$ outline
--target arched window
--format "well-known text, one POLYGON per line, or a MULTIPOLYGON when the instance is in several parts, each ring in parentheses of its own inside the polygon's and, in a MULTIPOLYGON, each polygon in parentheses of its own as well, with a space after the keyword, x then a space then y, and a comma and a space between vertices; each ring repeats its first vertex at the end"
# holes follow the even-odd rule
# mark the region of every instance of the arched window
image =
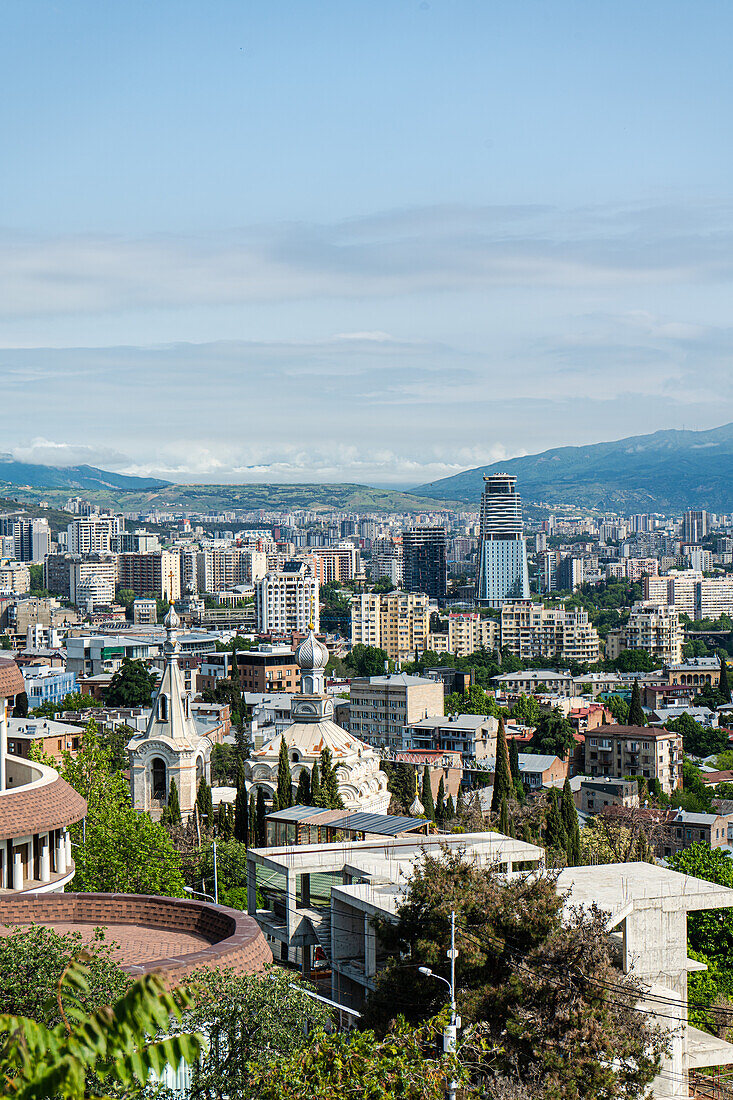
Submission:
POLYGON ((166 767, 165 761, 160 758, 154 758, 152 765, 152 798, 159 800, 165 800, 167 796, 166 767))
POLYGON ((158 721, 164 722, 168 720, 169 709, 168 706, 168 696, 165 694, 161 694, 158 699, 158 721))
POLYGON ((300 757, 298 752, 293 750, 292 755, 292 761, 293 763, 297 763, 300 761, 300 757))
POLYGON ((205 771, 205 764, 204 759, 200 754, 196 760, 196 774, 197 786, 200 779, 204 777, 205 771))

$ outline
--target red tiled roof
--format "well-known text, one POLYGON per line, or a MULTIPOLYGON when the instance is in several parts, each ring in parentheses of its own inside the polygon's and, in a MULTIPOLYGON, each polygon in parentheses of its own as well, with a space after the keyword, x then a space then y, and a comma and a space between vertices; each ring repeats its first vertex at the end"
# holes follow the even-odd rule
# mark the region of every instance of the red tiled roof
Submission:
POLYGON ((0 698, 5 698, 12 697, 25 691, 25 686, 23 676, 15 661, 12 660, 0 659, 0 698))

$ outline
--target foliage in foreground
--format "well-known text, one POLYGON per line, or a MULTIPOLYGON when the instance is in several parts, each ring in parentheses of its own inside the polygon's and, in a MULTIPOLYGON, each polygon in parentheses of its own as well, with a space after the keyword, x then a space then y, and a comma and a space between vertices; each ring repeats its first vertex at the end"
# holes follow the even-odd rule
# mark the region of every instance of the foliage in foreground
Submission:
POLYGON ((87 1094, 87 1081, 91 1076, 107 1088, 118 1084, 125 1088, 143 1086, 153 1074, 160 1076, 168 1064, 175 1069, 183 1062, 193 1063, 203 1048, 203 1037, 195 1034, 168 1034, 172 1020, 180 1020, 184 1009, 191 1004, 191 995, 183 988, 167 991, 161 978, 150 974, 134 982, 120 999, 87 1015, 81 1000, 89 991, 88 969, 78 958, 70 963, 58 982, 56 997, 61 1022, 51 1028, 31 1018, 8 1015, 0 1015, 0 1079, 3 1095, 22 1100, 82 1100, 87 1094))

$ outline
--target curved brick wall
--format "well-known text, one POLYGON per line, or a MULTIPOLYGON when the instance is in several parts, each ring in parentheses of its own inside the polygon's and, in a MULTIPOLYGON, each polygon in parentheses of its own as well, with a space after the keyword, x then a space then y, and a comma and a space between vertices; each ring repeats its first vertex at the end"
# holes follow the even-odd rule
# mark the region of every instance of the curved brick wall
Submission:
MULTIPOLYGON (((259 972, 272 962, 272 954, 256 921, 243 912, 199 901, 146 895, 65 893, 32 894, 5 895, 0 898, 0 924, 29 924, 76 923, 93 926, 138 925, 170 932, 193 934, 207 938, 209 945, 177 956, 137 964, 127 961, 120 965, 135 977, 153 971, 161 971, 179 980, 198 967, 207 966, 227 967, 240 974, 259 972)), ((114 927, 109 927, 109 939, 114 940, 114 927)))
POLYGON ((0 793, 0 840, 38 833, 43 833, 69 825, 81 820, 87 813, 87 803, 66 781, 59 777, 49 783, 25 786, 19 786, 16 790, 10 789, 0 793))

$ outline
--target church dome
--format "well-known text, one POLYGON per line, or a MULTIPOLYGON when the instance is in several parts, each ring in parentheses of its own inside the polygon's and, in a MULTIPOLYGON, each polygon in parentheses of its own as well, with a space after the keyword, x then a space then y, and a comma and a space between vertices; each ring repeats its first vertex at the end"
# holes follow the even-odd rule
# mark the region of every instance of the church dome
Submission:
POLYGON ((296 651, 296 660, 302 671, 316 671, 325 669, 329 659, 329 652, 325 645, 319 642, 312 629, 296 651))
POLYGON ((176 630, 180 624, 180 620, 176 612, 173 604, 171 603, 168 611, 163 621, 163 624, 166 630, 176 630))

